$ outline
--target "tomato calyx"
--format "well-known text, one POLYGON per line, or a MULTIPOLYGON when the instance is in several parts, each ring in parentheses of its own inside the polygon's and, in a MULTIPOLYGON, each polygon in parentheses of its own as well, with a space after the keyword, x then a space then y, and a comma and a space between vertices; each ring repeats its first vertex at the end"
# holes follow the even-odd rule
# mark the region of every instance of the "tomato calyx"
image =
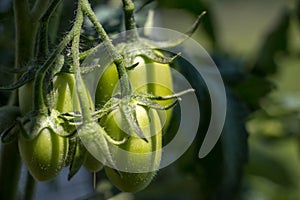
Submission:
MULTIPOLYGON (((152 108, 158 110, 167 110, 171 108, 177 104, 181 99, 180 97, 190 92, 194 92, 194 89, 188 89, 181 92, 170 95, 162 96, 158 96, 150 94, 138 92, 133 92, 133 94, 121 98, 119 94, 114 95, 104 106, 93 112, 91 114, 93 121, 97 121, 114 110, 119 109, 126 120, 127 126, 130 130, 134 132, 142 139, 147 142, 148 142, 141 129, 139 125, 135 114, 136 106, 142 106, 148 108, 152 108), (163 105, 156 102, 158 101, 164 101, 172 99, 174 100, 168 105, 163 105)), ((80 126, 78 132, 85 132, 80 130, 83 129, 88 132, 90 131, 97 132, 98 126, 99 125, 95 125, 96 128, 89 129, 88 127, 93 127, 90 125, 85 126, 84 119, 80 112, 70 112, 68 113, 63 113, 58 116, 58 118, 63 119, 65 123, 69 123, 71 125, 75 125, 80 126)), ((116 141, 112 139, 109 135, 105 133, 104 135, 105 139, 111 143, 116 144, 120 144, 125 142, 129 138, 125 138, 121 141, 116 141)), ((92 133, 89 135, 95 135, 96 133, 92 133)), ((86 132, 84 135, 88 135, 86 132)))
POLYGON ((81 141, 87 149, 98 161, 102 161, 104 165, 106 163, 108 164, 106 165, 114 166, 116 169, 114 161, 111 154, 108 142, 110 142, 114 140, 112 139, 107 139, 110 138, 110 137, 104 129, 104 128, 100 126, 97 122, 93 121, 94 122, 87 122, 83 123, 83 125, 78 128, 77 133, 81 141))
POLYGON ((42 129, 48 129, 52 132, 60 136, 65 137, 69 136, 71 134, 67 132, 66 132, 62 125, 59 121, 58 117, 60 113, 54 109, 53 108, 49 114, 41 113, 37 111, 33 111, 28 113, 23 117, 18 119, 22 135, 27 139, 30 140, 34 139, 37 136, 44 130, 42 129))
POLYGON ((144 43, 151 47, 159 49, 163 49, 175 47, 181 44, 186 40, 191 37, 196 30, 199 26, 201 22, 202 17, 206 14, 206 11, 203 11, 203 12, 199 14, 197 18, 190 28, 183 34, 180 37, 172 39, 165 41, 155 41, 145 38, 143 38, 144 43))
POLYGON ((168 57, 163 55, 155 48, 147 44, 143 39, 140 38, 135 41, 131 41, 118 44, 117 47, 121 55, 123 55, 125 64, 127 66, 126 68, 127 70, 131 70, 138 66, 134 61, 136 57, 140 56, 150 60, 150 61, 159 63, 164 64, 169 64, 173 62, 179 55, 180 57, 180 53, 172 57, 168 57))

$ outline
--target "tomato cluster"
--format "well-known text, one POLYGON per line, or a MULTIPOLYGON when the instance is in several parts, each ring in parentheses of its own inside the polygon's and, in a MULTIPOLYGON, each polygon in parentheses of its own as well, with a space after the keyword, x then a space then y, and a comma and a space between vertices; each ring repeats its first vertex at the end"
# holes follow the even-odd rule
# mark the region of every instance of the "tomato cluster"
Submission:
MULTIPOLYGON (((151 181, 159 167, 161 158, 162 138, 162 129, 169 124, 172 110, 156 110, 149 107, 139 105, 133 98, 132 103, 137 122, 146 138, 142 138, 133 130, 129 129, 119 108, 113 109, 109 112, 105 113, 99 120, 99 124, 104 128, 108 135, 112 140, 119 141, 124 140, 124 142, 119 144, 113 144, 116 148, 110 152, 116 163, 121 160, 132 170, 128 171, 121 169, 115 169, 111 166, 104 166, 107 176, 115 186, 124 191, 132 192, 140 190, 146 187, 151 181), (124 151, 128 152, 127 157, 121 156, 120 151, 124 151), (135 168, 136 172, 132 172, 135 168)), ((79 161, 79 167, 82 165, 91 171, 98 171, 103 168, 103 164, 92 155, 87 149, 81 150, 76 149, 73 143, 77 126, 76 123, 64 123, 64 120, 57 117, 55 122, 61 125, 66 133, 55 132, 55 130, 46 126, 41 128, 35 137, 27 137, 22 134, 19 135, 19 147, 22 158, 31 174, 36 180, 45 181, 53 178, 58 175, 62 168, 66 166, 70 166, 70 170, 79 170, 77 169, 72 169, 79 161), (81 157, 75 155, 83 153, 81 157), (76 160, 80 157, 80 161, 76 160)), ((153 95, 163 96, 172 94, 172 78, 169 64, 156 63, 142 56, 137 56, 133 61, 139 64, 134 68, 127 71, 133 93, 147 93, 153 95)), ((80 113, 80 103, 76 90, 76 79, 73 73, 60 72, 54 76, 51 91, 48 98, 52 100, 49 103, 52 109, 61 114, 73 114, 80 113)), ((114 62, 105 68, 99 80, 95 96, 95 103, 93 103, 87 87, 85 93, 89 100, 90 112, 100 109, 106 105, 117 92, 119 79, 117 69, 114 62)), ((27 95, 20 97, 20 106, 23 113, 33 108, 32 102, 26 99, 27 95)), ((31 83, 22 87, 19 91, 20 95, 25 94, 31 95, 33 84, 31 83)), ((161 101, 162 106, 168 105, 172 100, 161 101)), ((22 128, 31 130, 26 125, 22 128)))
MULTIPOLYGON (((103 168, 111 183, 121 190, 128 192, 135 192, 143 189, 148 186, 159 168, 162 156, 162 138, 171 122, 172 114, 172 107, 179 99, 179 94, 173 94, 173 83, 170 64, 173 58, 167 58, 153 46, 136 36, 125 42, 119 44, 115 47, 111 42, 105 32, 95 18, 86 0, 78 3, 78 8, 74 26, 57 48, 42 65, 28 70, 15 86, 5 88, 15 89, 19 87, 19 108, 14 113, 14 119, 18 117, 18 123, 14 124, 19 132, 14 135, 14 129, 8 128, 3 137, 9 138, 17 134, 20 154, 31 175, 38 181, 47 181, 57 176, 63 167, 69 167, 69 174, 68 179, 72 178, 82 166, 93 172, 97 172, 103 168), (112 55, 113 62, 106 66, 100 65, 102 72, 96 87, 96 92, 94 98, 81 78, 86 68, 80 66, 86 57, 81 55, 79 51, 80 36, 83 20, 83 13, 89 17, 104 41, 99 47, 104 48, 112 55), (72 63, 69 54, 62 55, 69 43, 72 43, 72 63)), ((98 67, 88 66, 86 71, 92 71, 98 67)), ((87 55, 92 54, 94 48, 87 50, 87 55)), ((0 114, 6 112, 6 110, 0 110, 0 114)))
MULTIPOLYGON (((172 115, 172 109, 162 110, 158 110, 147 108, 137 105, 135 110, 138 123, 148 141, 144 140, 127 128, 120 110, 115 110, 101 120, 101 123, 111 137, 116 140, 121 140, 130 134, 130 138, 125 143, 120 145, 118 151, 112 152, 117 159, 125 160, 126 165, 129 170, 136 169, 136 172, 116 171, 110 167, 105 166, 105 171, 109 179, 115 186, 124 191, 131 192, 137 191, 146 187, 151 181, 159 167, 161 158, 162 144, 162 134, 169 126, 172 115), (122 149, 129 152, 124 158, 122 149), (143 168, 146 172, 142 173, 137 172, 143 168)), ((142 56, 136 56, 131 64, 138 63, 138 65, 132 69, 128 70, 128 75, 131 85, 133 91, 139 93, 147 93, 152 95, 161 96, 172 95, 173 86, 170 65, 159 63, 142 56)), ((113 62, 103 71, 98 83, 96 94, 96 103, 103 106, 114 95, 118 92, 119 82, 117 68, 113 62)), ((162 106, 166 106, 173 102, 171 100, 159 102, 162 106)), ((130 54, 130 52, 120 52, 125 56, 130 54)))
MULTIPOLYGON (((133 69, 128 71, 128 75, 130 80, 131 85, 134 91, 138 92, 147 93, 154 95, 164 96, 173 94, 172 89, 173 91, 172 77, 170 68, 170 64, 164 64, 152 61, 148 58, 142 56, 138 56, 134 58, 134 62, 139 64, 133 69)), ((119 79, 118 78, 118 74, 116 66, 112 63, 102 72, 102 76, 100 77, 99 82, 96 93, 96 103, 103 105, 109 100, 118 86, 119 79)), ((172 108, 167 110, 159 110, 157 111, 160 117, 164 130, 169 126, 172 113, 172 108)), ((165 100, 167 101, 158 102, 164 105, 169 105, 173 100, 165 100)), ((124 56, 125 55, 130 53, 125 52, 124 56)))

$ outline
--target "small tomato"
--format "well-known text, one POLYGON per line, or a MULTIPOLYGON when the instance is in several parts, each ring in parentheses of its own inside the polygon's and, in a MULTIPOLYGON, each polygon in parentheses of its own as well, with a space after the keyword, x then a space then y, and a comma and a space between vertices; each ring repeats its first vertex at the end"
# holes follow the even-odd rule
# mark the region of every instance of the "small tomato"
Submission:
POLYGON ((108 134, 115 140, 121 140, 129 134, 129 139, 124 143, 117 146, 119 147, 112 151, 112 156, 116 159, 116 163, 120 162, 126 165, 126 168, 130 170, 130 172, 122 171, 122 169, 116 169, 118 172, 109 167, 105 166, 105 171, 108 177, 113 184, 122 191, 131 192, 135 192, 143 189, 149 185, 159 167, 161 156, 162 139, 160 118, 156 111, 157 110, 147 109, 141 106, 136 106, 136 114, 138 122, 148 142, 142 139, 132 132, 124 131, 127 127, 124 127, 124 119, 118 110, 112 111, 108 116, 103 118, 100 123, 104 126, 108 134), (124 156, 123 150, 128 152, 124 156), (131 172, 133 169, 137 173, 131 172))

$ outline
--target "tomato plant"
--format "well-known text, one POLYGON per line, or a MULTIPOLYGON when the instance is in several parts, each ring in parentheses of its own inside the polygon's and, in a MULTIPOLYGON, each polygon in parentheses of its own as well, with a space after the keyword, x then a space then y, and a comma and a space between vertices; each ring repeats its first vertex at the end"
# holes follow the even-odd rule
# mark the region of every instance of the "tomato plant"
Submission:
MULTIPOLYGON (((12 141, 17 140, 20 155, 34 179, 40 181, 46 181, 56 177, 63 167, 69 166, 69 180, 75 175, 82 166, 93 172, 99 171, 103 166, 99 154, 104 157, 106 174, 113 184, 121 190, 130 192, 134 192, 144 189, 151 181, 159 168, 162 154, 162 128, 166 129, 170 122, 172 114, 172 108, 179 100, 179 96, 184 93, 173 94, 173 86, 170 65, 173 59, 166 57, 152 46, 141 40, 137 33, 133 13, 134 5, 132 1, 123 1, 126 18, 125 22, 126 30, 134 30, 134 35, 127 41, 115 47, 110 38, 98 20, 88 0, 78 0, 76 7, 76 15, 72 27, 52 52, 48 49, 49 36, 48 32, 50 19, 61 1, 55 0, 45 4, 37 2, 36 9, 41 9, 36 13, 32 13, 38 20, 31 24, 30 17, 23 21, 28 27, 32 36, 30 52, 25 58, 21 56, 17 58, 17 65, 33 63, 15 71, 20 74, 18 81, 8 86, 0 86, 0 90, 13 90, 18 88, 18 96, 13 96, 13 104, 18 105, 17 113, 11 120, 17 134, 7 133, 3 134, 12 141), (81 51, 82 33, 85 15, 91 22, 102 41, 102 45, 114 61, 105 70, 97 85, 95 105, 92 100, 92 95, 86 86, 82 74, 92 71, 98 67, 82 65, 85 58, 93 53, 94 47, 90 46, 86 51, 81 51), (141 50, 135 53, 131 53, 131 44, 141 50), (117 167, 120 161, 125 162, 126 168, 117 167), (121 156, 120 151, 128 152, 125 157, 121 156), (116 88, 118 95, 114 92, 116 88)), ((16 2, 16 10, 21 9, 22 5, 30 7, 27 1, 23 4, 16 2)), ((18 28, 22 24, 18 18, 18 28)), ((17 46, 18 55, 22 53, 17 46)), ((29 184, 33 181, 28 176, 29 184)), ((17 36, 22 39, 22 34, 17 36)), ((18 45, 23 41, 17 41, 18 45)))

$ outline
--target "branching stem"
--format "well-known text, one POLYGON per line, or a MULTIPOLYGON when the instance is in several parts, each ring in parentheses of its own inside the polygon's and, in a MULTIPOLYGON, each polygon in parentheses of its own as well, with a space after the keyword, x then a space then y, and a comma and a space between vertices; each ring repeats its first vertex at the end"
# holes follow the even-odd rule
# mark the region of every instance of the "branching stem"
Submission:
POLYGON ((112 58, 117 68, 119 78, 121 87, 121 97, 127 96, 132 94, 130 93, 132 93, 130 84, 126 70, 126 68, 125 63, 123 58, 118 52, 116 48, 115 48, 108 35, 98 20, 89 3, 88 0, 78 0, 82 2, 82 9, 84 13, 85 13, 92 23, 103 41, 104 45, 112 58))

